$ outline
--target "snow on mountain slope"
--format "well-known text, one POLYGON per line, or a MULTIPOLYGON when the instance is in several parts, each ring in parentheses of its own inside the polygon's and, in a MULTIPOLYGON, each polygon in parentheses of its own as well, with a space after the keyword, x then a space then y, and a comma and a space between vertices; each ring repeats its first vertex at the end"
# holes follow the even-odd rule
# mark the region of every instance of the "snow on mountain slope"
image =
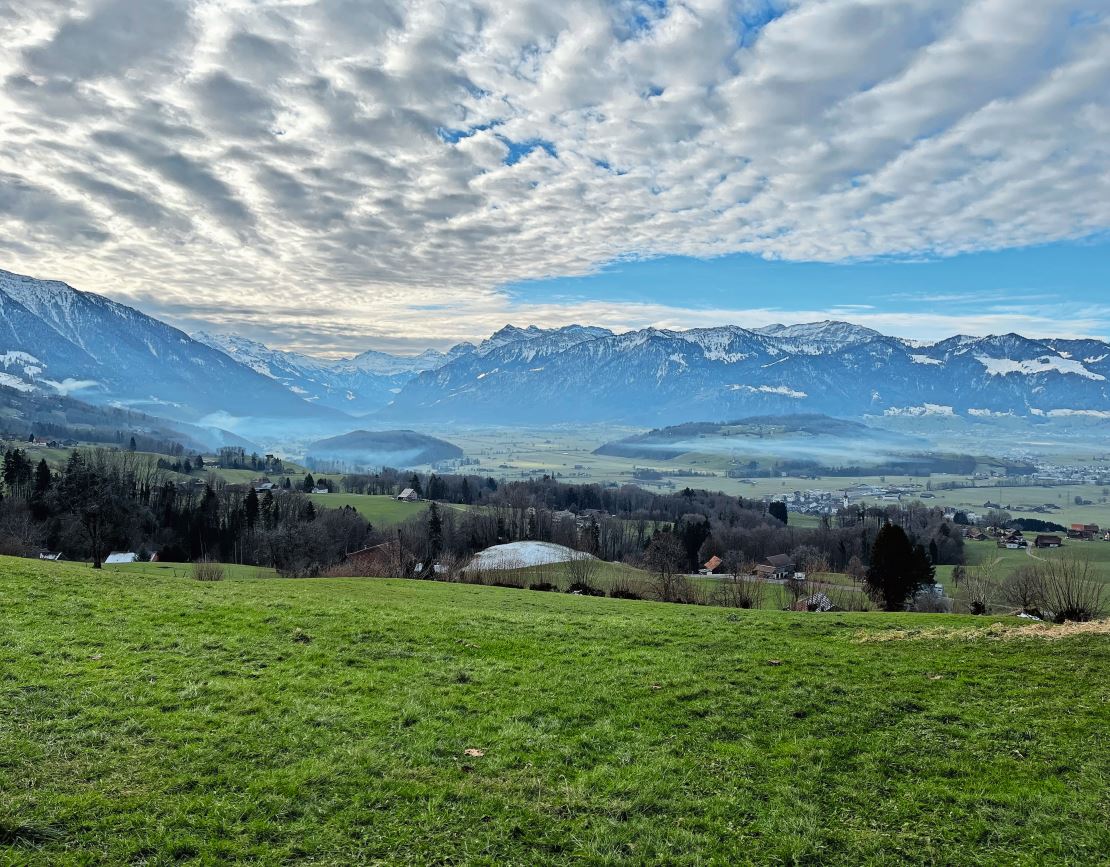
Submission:
MULTIPOLYGON (((22 376, 38 388, 73 394, 84 400, 148 410, 165 417, 194 422, 216 413, 225 425, 235 417, 310 418, 321 413, 277 383, 232 360, 228 355, 189 338, 184 332, 102 296, 79 291, 59 281, 42 281, 0 270, 0 356, 11 358, 13 352, 27 352, 39 361, 37 373, 22 376)), ((14 376, 10 362, 4 371, 14 376)))
POLYGON ((470 344, 461 344, 446 353, 430 349, 416 356, 398 356, 371 350, 350 358, 334 360, 317 358, 297 353, 272 349, 259 342, 234 335, 199 332, 193 335, 195 339, 222 352, 259 373, 275 380, 303 399, 355 415, 364 415, 385 406, 409 379, 419 372, 437 367, 474 349, 470 344))
POLYGON ((1038 340, 1011 333, 980 338, 960 335, 933 343, 907 341, 847 323, 831 321, 748 329, 733 325, 684 331, 649 328, 618 334, 603 328, 577 325, 555 328, 505 326, 476 346, 462 343, 445 353, 431 349, 417 356, 397 356, 372 350, 338 362, 274 349, 244 338, 201 333, 192 338, 125 305, 51 281, 39 281, 0 270, 0 383, 29 385, 190 420, 217 414, 225 427, 228 417, 302 418, 379 413, 384 419, 513 423, 617 421, 650 424, 802 411, 851 417, 940 407, 957 414, 1047 415, 1066 413, 1100 418, 1110 410, 1110 344, 1096 340, 1038 340))
POLYGON ((906 412, 906 407, 950 407, 953 414, 975 410, 1027 415, 1054 410, 1110 411, 1107 362, 1110 345, 1083 341, 1083 361, 1065 357, 1047 343, 1013 335, 973 338, 961 336, 930 345, 915 344, 845 323, 825 322, 804 326, 778 326, 749 330, 734 326, 676 331, 653 329, 574 340, 566 346, 534 329, 517 329, 481 346, 479 351, 414 377, 383 412, 383 416, 473 422, 492 419, 517 423, 612 421, 649 424, 774 412, 821 412, 844 416, 906 412), (980 358, 997 359, 992 372, 980 358))
POLYGON ((1042 356, 1036 359, 1016 360, 1004 358, 993 358, 977 354, 976 358, 992 376, 1003 376, 1015 373, 1027 375, 1045 373, 1053 371, 1063 374, 1075 375, 1094 380, 1102 381, 1107 378, 1089 370, 1076 360, 1057 356, 1042 356))

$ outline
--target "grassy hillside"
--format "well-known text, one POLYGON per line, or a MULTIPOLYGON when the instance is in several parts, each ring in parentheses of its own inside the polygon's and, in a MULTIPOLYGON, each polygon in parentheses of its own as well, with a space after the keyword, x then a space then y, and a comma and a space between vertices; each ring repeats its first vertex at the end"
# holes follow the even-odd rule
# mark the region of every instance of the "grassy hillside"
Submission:
POLYGON ((316 504, 330 508, 340 508, 349 505, 353 507, 370 522, 380 527, 399 523, 415 515, 422 515, 430 504, 426 501, 412 503, 397 500, 392 496, 332 493, 308 495, 316 504))
POLYGON ((1110 678, 1110 642, 1103 633, 1060 638, 1001 638, 970 618, 741 612, 414 581, 237 579, 211 585, 160 574, 94 573, 83 567, 0 558, 0 862, 24 864, 256 861, 260 863, 648 863, 1097 863, 1110 848, 1106 815, 1110 761, 1105 744, 1110 678))

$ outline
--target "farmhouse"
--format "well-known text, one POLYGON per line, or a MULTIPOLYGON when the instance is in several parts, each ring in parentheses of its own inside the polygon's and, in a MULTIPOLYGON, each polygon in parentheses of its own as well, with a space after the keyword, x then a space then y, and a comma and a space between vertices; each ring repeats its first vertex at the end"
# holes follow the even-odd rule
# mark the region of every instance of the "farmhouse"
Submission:
POLYGON ((1062 546, 1063 542, 1062 538, 1058 535, 1048 534, 1041 534, 1036 536, 1034 542, 1035 548, 1058 548, 1062 546))
POLYGON ((718 556, 714 555, 702 565, 701 574, 708 575, 719 574, 724 571, 724 564, 722 559, 718 556))
POLYGON ((756 572, 764 577, 776 579, 792 578, 795 572, 795 565, 792 559, 787 554, 776 554, 764 558, 756 567, 756 572))
POLYGON ((415 490, 411 488, 406 488, 395 498, 399 501, 414 502, 421 500, 421 498, 415 490))
POLYGON ((1014 530, 1005 534, 998 539, 998 547, 1014 550, 1027 547, 1028 543, 1023 534, 1020 530, 1014 530))
POLYGON ((330 493, 330 489, 327 486, 317 485, 311 489, 311 494, 326 494, 330 493))
POLYGON ((1067 533, 1069 538, 1086 541, 1094 540, 1098 535, 1101 528, 1096 524, 1082 524, 1076 523, 1071 525, 1067 533))
POLYGON ((983 541, 987 539, 987 537, 979 527, 969 527, 965 532, 965 538, 974 541, 983 541))

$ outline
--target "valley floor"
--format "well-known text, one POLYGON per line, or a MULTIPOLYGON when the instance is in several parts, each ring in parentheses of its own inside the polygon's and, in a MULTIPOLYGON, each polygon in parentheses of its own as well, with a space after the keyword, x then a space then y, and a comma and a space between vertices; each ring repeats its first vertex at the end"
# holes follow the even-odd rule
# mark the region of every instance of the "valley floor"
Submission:
POLYGON ((1110 641, 1104 631, 1073 630, 1067 638, 1018 637, 982 618, 735 611, 429 582, 340 579, 288 580, 233 574, 230 580, 208 584, 163 571, 93 573, 85 567, 0 558, 0 863, 454 863, 1096 864, 1110 851, 1110 751, 1110 641))

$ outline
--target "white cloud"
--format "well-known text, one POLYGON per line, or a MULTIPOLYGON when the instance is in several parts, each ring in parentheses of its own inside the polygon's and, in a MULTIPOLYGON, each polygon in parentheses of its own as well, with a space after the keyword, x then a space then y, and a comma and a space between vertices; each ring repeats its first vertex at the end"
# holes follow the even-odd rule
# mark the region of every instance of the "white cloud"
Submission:
MULTIPOLYGON (((655 305, 516 305, 496 287, 522 279, 585 273, 616 257, 744 252, 787 259, 832 261, 891 254, 947 254, 1081 237, 1110 228, 1110 23, 1101 0, 834 0, 769 3, 694 0, 666 5, 563 0, 284 3, 247 0, 77 0, 73 3, 5 5, 5 51, 0 56, 0 248, 5 266, 137 301, 149 310, 275 335, 284 343, 349 349, 396 339, 414 345, 476 335, 508 318, 556 323, 575 317, 621 327, 706 324, 709 313, 756 326, 762 297, 738 295, 732 310, 700 311, 655 305), (778 14, 756 28, 741 23, 772 4, 778 14)), ((915 316, 912 332, 1008 330, 1023 324, 1045 335, 1105 328, 1094 314, 1068 319, 1018 308, 963 317, 915 316)), ((843 318, 904 334, 909 315, 840 308, 843 318)))

